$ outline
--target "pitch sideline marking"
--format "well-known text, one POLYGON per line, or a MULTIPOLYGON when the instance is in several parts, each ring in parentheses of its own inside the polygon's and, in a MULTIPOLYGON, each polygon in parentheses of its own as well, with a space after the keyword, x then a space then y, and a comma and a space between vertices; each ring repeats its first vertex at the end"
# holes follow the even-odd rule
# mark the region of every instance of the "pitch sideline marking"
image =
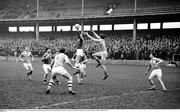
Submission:
MULTIPOLYGON (((78 101, 68 102, 64 102, 52 104, 44 106, 36 107, 35 108, 35 109, 39 109, 48 108, 55 106, 59 106, 68 104, 72 104, 76 103, 85 102, 89 101, 102 100, 110 98, 117 98, 122 97, 119 95, 116 95, 112 96, 107 96, 96 98, 83 99, 78 101)), ((145 94, 150 92, 152 91, 138 91, 140 92, 128 93, 123 93, 122 96, 135 95, 138 94, 145 94)), ((168 89, 168 91, 179 90, 180 90, 180 88, 177 88, 173 89, 168 89)))

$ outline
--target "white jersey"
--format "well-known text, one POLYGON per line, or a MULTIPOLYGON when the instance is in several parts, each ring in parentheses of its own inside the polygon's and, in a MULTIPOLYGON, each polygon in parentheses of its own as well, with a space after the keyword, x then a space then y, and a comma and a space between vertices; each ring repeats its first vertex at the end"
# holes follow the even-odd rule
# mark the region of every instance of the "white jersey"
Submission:
POLYGON ((99 41, 100 46, 99 44, 100 50, 101 51, 107 51, 105 41, 104 39, 101 39, 101 41, 99 41))
POLYGON ((21 57, 23 57, 24 61, 24 62, 29 63, 31 63, 31 58, 33 58, 32 53, 29 51, 25 51, 21 53, 21 57))
POLYGON ((150 61, 151 67, 152 70, 156 69, 160 69, 159 65, 156 63, 159 62, 159 59, 154 57, 154 59, 153 57, 150 61))
POLYGON ((68 63, 69 61, 69 60, 68 56, 63 53, 59 53, 61 54, 56 55, 54 59, 54 63, 53 67, 63 66, 62 67, 64 66, 64 63, 68 63))

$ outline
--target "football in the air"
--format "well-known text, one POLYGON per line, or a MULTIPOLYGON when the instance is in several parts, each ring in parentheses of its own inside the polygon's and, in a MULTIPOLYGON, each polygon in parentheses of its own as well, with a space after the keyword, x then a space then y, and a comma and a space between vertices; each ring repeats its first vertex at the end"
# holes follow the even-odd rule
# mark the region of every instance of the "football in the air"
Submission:
POLYGON ((78 29, 79 29, 80 25, 79 24, 75 24, 75 28, 78 29))

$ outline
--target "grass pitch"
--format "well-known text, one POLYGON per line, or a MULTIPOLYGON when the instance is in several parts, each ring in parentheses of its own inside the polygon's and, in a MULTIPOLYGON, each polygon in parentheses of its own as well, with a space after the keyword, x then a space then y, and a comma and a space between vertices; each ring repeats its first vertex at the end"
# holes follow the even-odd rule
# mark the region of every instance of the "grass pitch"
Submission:
MULTIPOLYGON (((162 68, 163 74, 163 80, 168 90, 169 91, 165 92, 161 91, 160 83, 155 79, 155 83, 158 89, 154 91, 146 90, 149 86, 148 79, 147 81, 148 76, 145 76, 145 73, 147 66, 119 65, 107 65, 108 71, 110 73, 110 77, 104 81, 102 80, 104 76, 102 70, 94 66, 96 65, 88 65, 87 72, 87 77, 82 85, 78 85, 75 75, 74 77, 74 82, 73 87, 77 94, 73 95, 68 94, 67 84, 67 80, 62 77, 59 77, 61 84, 59 85, 54 84, 52 89, 51 94, 45 94, 46 89, 48 85, 43 85, 43 74, 42 63, 37 62, 33 62, 34 71, 32 76, 33 80, 28 82, 27 76, 23 67, 21 63, 10 62, 6 61, 0 61, 0 108, 3 109, 180 109, 180 68, 170 68, 164 67, 162 68)), ((74 72, 68 68, 70 73, 74 72)), ((48 78, 50 78, 50 74, 48 78)))

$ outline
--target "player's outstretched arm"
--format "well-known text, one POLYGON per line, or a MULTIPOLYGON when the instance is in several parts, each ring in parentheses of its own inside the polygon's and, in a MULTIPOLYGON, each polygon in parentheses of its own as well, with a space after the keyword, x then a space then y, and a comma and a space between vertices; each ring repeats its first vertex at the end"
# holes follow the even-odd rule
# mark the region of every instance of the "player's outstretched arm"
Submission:
POLYGON ((82 39, 81 34, 81 33, 78 29, 77 35, 79 39, 82 39))
POLYGON ((83 39, 82 34, 80 31, 78 26, 75 26, 75 27, 78 32, 77 35, 78 33, 78 37, 81 41, 83 39))
POLYGON ((97 42, 101 40, 97 39, 96 39, 91 36, 87 33, 84 33, 88 36, 87 37, 94 41, 98 41, 97 42))
POLYGON ((96 38, 101 39, 98 34, 94 31, 92 30, 93 33, 96 38))
POLYGON ((42 60, 45 59, 47 54, 46 53, 42 56, 42 60))
POLYGON ((73 69, 75 69, 75 67, 70 63, 72 62, 67 62, 67 65, 73 69))
POLYGON ((145 74, 146 76, 151 68, 151 64, 149 64, 149 66, 146 71, 145 74))
POLYGON ((42 62, 44 62, 46 56, 46 52, 42 57, 42 62))
POLYGON ((72 61, 75 61, 76 55, 76 53, 75 53, 72 58, 72 61))

